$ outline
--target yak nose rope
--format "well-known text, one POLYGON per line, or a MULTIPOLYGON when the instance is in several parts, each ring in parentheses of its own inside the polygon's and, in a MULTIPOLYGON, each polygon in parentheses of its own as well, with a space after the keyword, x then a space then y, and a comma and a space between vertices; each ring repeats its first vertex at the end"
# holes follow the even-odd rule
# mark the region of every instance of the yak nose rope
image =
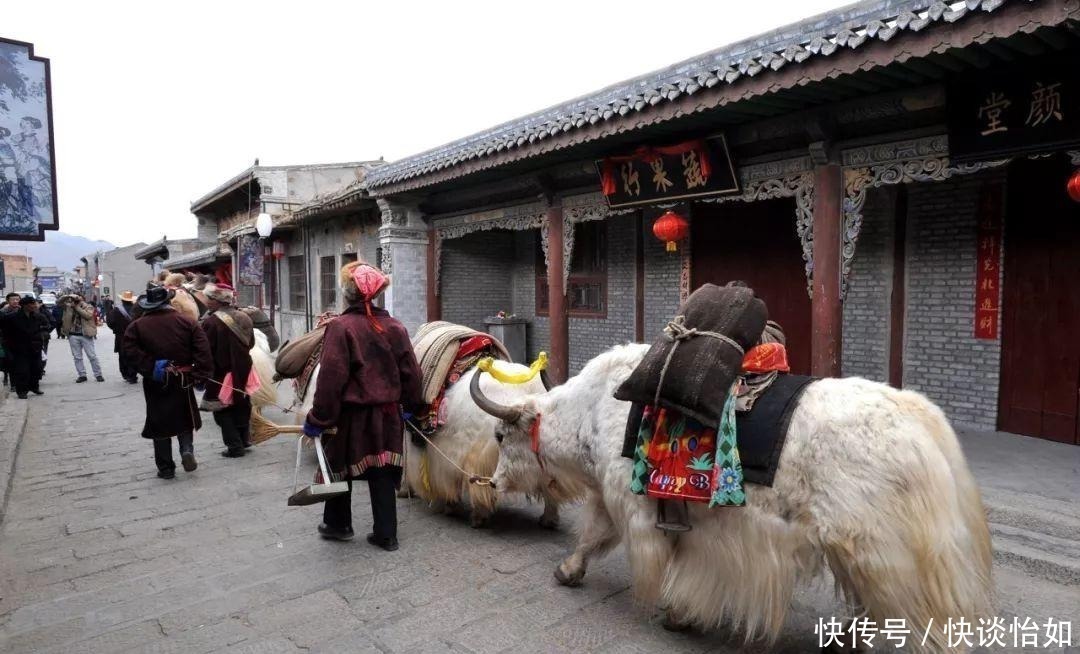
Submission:
POLYGON ((495 489, 492 478, 471 473, 460 466, 443 452, 410 420, 405 420, 405 424, 423 439, 443 458, 466 477, 471 484, 489 487, 495 489))

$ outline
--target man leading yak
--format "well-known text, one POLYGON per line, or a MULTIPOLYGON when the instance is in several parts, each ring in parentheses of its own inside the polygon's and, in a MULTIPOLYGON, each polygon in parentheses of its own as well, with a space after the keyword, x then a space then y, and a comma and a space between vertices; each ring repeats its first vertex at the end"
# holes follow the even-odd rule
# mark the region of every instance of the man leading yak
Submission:
POLYGON ((203 398, 203 408, 213 412, 215 422, 219 425, 226 450, 221 455, 228 458, 244 457, 245 448, 250 447, 250 424, 252 405, 247 393, 248 381, 252 371, 252 360, 250 351, 254 344, 254 330, 252 322, 248 316, 234 307, 235 293, 227 284, 206 285, 204 290, 208 313, 201 323, 209 342, 214 363, 213 373, 203 398))

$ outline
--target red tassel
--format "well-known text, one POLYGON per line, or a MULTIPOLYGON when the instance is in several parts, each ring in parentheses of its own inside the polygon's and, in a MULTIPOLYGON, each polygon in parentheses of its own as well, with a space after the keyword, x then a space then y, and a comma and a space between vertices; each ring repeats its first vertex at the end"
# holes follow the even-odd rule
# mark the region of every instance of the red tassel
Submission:
POLYGON ((385 333, 385 329, 383 327, 379 322, 372 314, 371 309, 371 305, 370 301, 365 301, 366 312, 368 319, 371 324, 373 328, 377 333, 381 334, 385 333))

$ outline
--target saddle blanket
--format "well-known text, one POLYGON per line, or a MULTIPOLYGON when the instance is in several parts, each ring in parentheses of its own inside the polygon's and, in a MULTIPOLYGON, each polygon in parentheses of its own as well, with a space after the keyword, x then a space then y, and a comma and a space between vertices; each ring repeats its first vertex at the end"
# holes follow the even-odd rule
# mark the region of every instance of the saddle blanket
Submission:
MULTIPOLYGON (((768 390, 757 399, 751 411, 736 413, 736 426, 738 454, 741 465, 744 482, 768 486, 772 486, 776 471, 786 438, 792 414, 802 393, 816 378, 801 375, 779 374, 768 390)), ((625 434, 622 455, 627 458, 634 459, 643 418, 647 408, 645 404, 633 403, 625 434)), ((694 452, 703 448, 695 442, 694 452)), ((698 484, 705 484, 706 479, 698 479, 698 484)), ((713 438, 716 431, 708 430, 713 438)), ((688 459, 687 467, 694 467, 688 459)), ((710 476, 708 481, 715 483, 710 476)))

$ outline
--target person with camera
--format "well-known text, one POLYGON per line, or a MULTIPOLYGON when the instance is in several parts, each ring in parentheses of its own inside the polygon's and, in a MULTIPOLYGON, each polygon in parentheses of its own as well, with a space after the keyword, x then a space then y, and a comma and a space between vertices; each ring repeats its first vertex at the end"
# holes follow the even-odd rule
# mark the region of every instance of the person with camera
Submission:
POLYGON ((94 346, 97 330, 94 307, 86 302, 82 296, 77 294, 73 294, 65 297, 66 305, 64 310, 62 328, 68 340, 78 375, 75 383, 82 383, 87 381, 84 359, 84 354, 89 359, 96 381, 105 382, 94 346))

